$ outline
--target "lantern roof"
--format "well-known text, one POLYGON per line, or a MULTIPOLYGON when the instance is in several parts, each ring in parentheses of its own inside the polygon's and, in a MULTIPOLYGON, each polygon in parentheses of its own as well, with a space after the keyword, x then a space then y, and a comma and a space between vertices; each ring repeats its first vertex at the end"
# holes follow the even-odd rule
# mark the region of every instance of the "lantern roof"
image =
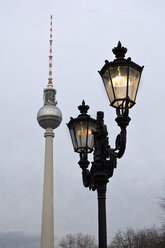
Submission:
POLYGON ((105 60, 105 64, 104 65, 100 71, 98 71, 100 75, 103 75, 108 68, 112 66, 118 66, 123 65, 130 66, 141 72, 142 72, 142 71, 144 67, 145 66, 140 66, 131 60, 131 59, 129 56, 126 60, 125 57, 126 52, 127 54, 127 48, 122 46, 121 42, 119 41, 116 47, 113 48, 112 51, 114 54, 116 58, 112 61, 110 62, 107 60, 105 60))

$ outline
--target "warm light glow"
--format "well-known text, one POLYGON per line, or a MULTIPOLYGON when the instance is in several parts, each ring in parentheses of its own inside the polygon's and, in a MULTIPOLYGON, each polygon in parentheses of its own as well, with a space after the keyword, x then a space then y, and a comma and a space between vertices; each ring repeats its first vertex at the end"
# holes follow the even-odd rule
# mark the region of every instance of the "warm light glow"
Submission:
POLYGON ((119 65, 117 69, 118 71, 118 75, 117 76, 112 78, 112 82, 114 87, 126 87, 127 85, 127 76, 126 75, 122 76, 121 75, 121 69, 119 65))
MULTIPOLYGON (((81 129, 83 130, 78 130, 76 133, 76 135, 87 135, 87 129, 81 129)), ((93 133, 92 132, 89 128, 88 133, 89 134, 93 133)))
POLYGON ((126 87, 127 83, 126 77, 122 76, 118 76, 112 79, 113 85, 115 87, 126 87))

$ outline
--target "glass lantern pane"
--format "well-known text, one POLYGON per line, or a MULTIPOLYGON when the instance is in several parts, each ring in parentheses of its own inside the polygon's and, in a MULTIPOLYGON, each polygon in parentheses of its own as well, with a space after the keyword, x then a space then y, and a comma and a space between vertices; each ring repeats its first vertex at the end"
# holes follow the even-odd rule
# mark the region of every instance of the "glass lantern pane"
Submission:
POLYGON ((82 150, 87 146, 87 121, 80 121, 76 123, 75 122, 74 128, 75 126, 75 131, 77 143, 77 147, 79 151, 79 149, 82 150))
POLYGON ((127 95, 127 66, 113 66, 115 67, 110 67, 110 72, 113 86, 116 102, 114 104, 115 107, 119 107, 123 102, 122 98, 123 99, 126 99, 127 95))
POLYGON ((88 147, 91 149, 93 149, 94 143, 94 135, 92 134, 95 130, 96 132, 96 122, 91 122, 87 125, 89 125, 88 128, 88 147))
POLYGON ((86 150, 87 148, 87 152, 91 152, 93 148, 94 142, 94 137, 92 133, 92 132, 96 130, 96 126, 95 122, 90 119, 83 121, 78 121, 78 122, 74 124, 75 132, 76 136, 77 148, 76 148, 78 152, 83 152, 85 148, 86 150))
POLYGON ((68 126, 69 128, 70 133, 71 137, 71 138, 73 145, 74 150, 78 149, 77 148, 77 144, 75 132, 74 128, 73 123, 68 126))
POLYGON ((114 96, 111 82, 108 70, 103 74, 102 78, 103 80, 103 81, 107 94, 110 101, 110 103, 114 101, 114 96))
POLYGON ((140 76, 141 72, 131 67, 129 69, 129 83, 128 94, 129 98, 133 101, 135 101, 137 91, 140 78, 140 76))

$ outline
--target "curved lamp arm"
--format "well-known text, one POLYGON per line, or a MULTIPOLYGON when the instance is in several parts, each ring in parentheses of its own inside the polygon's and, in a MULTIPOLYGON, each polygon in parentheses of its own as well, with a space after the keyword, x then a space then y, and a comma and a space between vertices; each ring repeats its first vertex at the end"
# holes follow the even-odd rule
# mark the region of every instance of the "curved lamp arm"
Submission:
POLYGON ((126 137, 127 133, 126 128, 128 126, 131 119, 128 115, 128 108, 127 111, 123 114, 125 115, 118 115, 116 119, 115 120, 120 128, 121 128, 121 130, 120 135, 119 133, 116 139, 115 145, 114 154, 116 157, 117 158, 121 158, 123 155, 125 151, 126 145, 126 137), (119 152, 116 152, 117 151, 119 152))
POLYGON ((78 163, 82 170, 82 177, 83 185, 86 187, 90 187, 91 176, 90 175, 89 169, 87 169, 90 163, 88 160, 88 154, 85 150, 84 153, 80 153, 80 159, 78 163))
POLYGON ((114 154, 116 158, 121 158, 123 155, 125 151, 126 147, 126 134, 127 136, 126 128, 122 128, 120 134, 118 134, 116 140, 115 145, 115 149, 113 149, 114 154))

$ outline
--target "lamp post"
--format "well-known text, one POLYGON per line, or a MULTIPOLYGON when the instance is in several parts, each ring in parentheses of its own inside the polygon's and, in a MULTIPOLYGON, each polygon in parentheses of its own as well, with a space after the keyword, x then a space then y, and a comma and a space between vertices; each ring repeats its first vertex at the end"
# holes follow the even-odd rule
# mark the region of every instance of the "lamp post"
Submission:
POLYGON ((98 224, 99 244, 99 248, 107 248, 106 214, 106 186, 112 176, 117 164, 117 160, 123 156, 126 146, 126 128, 131 120, 129 116, 129 110, 135 103, 138 88, 143 67, 140 66, 131 61, 131 58, 124 59, 127 49, 118 42, 118 45, 112 50, 116 57, 114 61, 112 62, 105 61, 105 64, 99 72, 102 78, 111 106, 115 108, 117 116, 115 120, 120 128, 120 132, 116 138, 115 148, 111 148, 109 144, 107 127, 104 123, 104 112, 98 111, 96 120, 90 117, 87 113, 89 106, 83 101, 81 105, 77 108, 80 110, 80 115, 76 118, 71 118, 70 122, 67 124, 69 129, 73 145, 74 151, 80 154, 80 159, 78 163, 82 170, 82 175, 83 185, 93 191, 97 190, 98 202, 98 224), (93 152, 93 161, 89 169, 88 153, 90 153, 93 152))

